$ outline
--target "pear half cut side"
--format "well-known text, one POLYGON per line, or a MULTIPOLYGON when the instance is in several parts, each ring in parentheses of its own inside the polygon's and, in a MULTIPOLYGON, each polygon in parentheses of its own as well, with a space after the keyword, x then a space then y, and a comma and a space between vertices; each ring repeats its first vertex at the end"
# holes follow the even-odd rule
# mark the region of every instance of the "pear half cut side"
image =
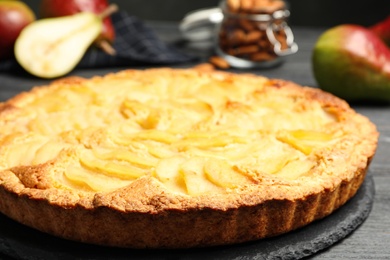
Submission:
POLYGON ((77 14, 63 17, 42 19, 31 24, 23 29, 15 44, 15 56, 18 62, 25 70, 33 75, 44 78, 53 78, 62 76, 70 72, 80 61, 89 47, 101 32, 103 27, 101 18, 96 14, 88 12, 83 12, 77 14))

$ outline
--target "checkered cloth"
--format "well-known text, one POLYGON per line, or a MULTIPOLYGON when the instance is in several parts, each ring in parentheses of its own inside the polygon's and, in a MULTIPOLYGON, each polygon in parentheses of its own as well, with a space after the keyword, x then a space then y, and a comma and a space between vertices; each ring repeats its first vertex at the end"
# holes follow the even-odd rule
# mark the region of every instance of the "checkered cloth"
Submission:
MULTIPOLYGON (((165 65, 183 63, 192 61, 196 59, 195 57, 181 52, 172 46, 169 45, 159 39, 151 28, 147 26, 140 20, 136 17, 130 15, 125 12, 119 12, 112 15, 113 24, 115 28, 116 36, 113 46, 117 53, 115 56, 111 56, 96 48, 91 48, 84 56, 76 68, 87 68, 110 67, 120 66, 143 65, 165 65)), ((15 60, 13 59, 0 62, 0 72, 20 68, 15 60)))

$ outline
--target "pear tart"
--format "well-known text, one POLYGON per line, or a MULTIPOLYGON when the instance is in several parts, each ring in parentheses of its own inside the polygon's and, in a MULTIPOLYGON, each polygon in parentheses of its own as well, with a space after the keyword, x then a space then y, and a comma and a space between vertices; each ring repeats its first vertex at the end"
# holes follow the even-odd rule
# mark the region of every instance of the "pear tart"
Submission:
POLYGON ((67 239, 101 245, 136 248, 178 248, 201 247, 245 242, 278 235, 294 230, 329 215, 352 197, 364 180, 367 168, 375 152, 378 136, 375 126, 365 117, 352 110, 346 102, 318 89, 300 86, 291 82, 246 74, 232 74, 225 72, 203 72, 193 69, 150 69, 146 70, 129 70, 90 79, 69 77, 18 95, 0 105, 0 211, 14 220, 44 232, 67 239))

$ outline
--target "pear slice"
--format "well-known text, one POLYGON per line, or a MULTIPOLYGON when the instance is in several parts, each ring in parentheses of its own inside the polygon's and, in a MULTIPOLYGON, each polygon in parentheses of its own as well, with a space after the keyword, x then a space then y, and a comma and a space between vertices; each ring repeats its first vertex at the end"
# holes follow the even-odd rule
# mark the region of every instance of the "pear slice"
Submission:
POLYGON ((88 48, 100 34, 102 30, 102 20, 98 15, 88 12, 84 12, 73 15, 56 18, 42 19, 32 23, 23 29, 15 44, 15 56, 20 65, 27 71, 33 75, 44 78, 55 78, 69 73, 79 62, 88 48))

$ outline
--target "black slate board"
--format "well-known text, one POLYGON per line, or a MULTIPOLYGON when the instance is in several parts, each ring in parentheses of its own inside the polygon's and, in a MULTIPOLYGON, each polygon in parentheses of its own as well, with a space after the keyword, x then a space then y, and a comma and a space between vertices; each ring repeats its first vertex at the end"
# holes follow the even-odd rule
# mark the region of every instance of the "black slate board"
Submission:
POLYGON ((247 259, 297 259, 312 255, 330 246, 336 242, 344 238, 358 227, 368 216, 372 207, 375 191, 374 181, 369 173, 363 184, 354 197, 346 204, 331 215, 296 231, 273 238, 238 245, 208 248, 204 249, 178 250, 138 250, 111 248, 84 244, 65 240, 45 234, 20 224, 0 214, 0 259, 32 260, 52 260, 56 259, 65 260, 87 259, 92 260, 121 259, 178 259, 182 260, 199 259, 205 260, 210 259, 247 259))

